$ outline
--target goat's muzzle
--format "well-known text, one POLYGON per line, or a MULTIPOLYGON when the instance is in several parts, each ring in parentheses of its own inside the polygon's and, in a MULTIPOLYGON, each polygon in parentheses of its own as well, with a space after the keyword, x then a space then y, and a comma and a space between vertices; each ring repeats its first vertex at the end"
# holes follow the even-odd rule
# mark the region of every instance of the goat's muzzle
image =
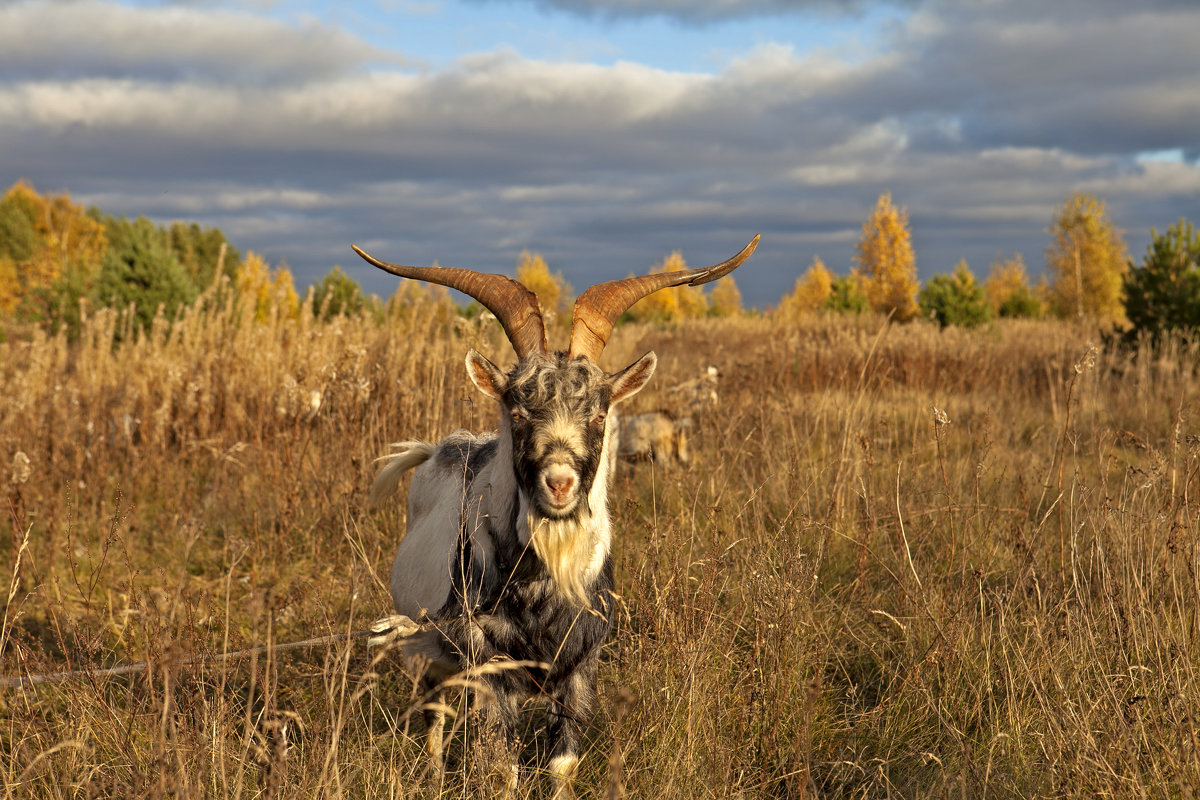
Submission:
POLYGON ((548 516, 559 517, 569 514, 578 503, 580 481, 576 470, 564 464, 552 464, 542 469, 540 477, 540 486, 538 487, 540 504, 548 516))

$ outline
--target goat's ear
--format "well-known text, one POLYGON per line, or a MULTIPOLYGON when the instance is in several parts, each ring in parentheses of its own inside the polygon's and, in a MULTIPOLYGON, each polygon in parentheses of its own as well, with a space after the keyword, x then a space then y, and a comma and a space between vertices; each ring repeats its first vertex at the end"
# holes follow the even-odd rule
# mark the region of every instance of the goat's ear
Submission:
POLYGON ((502 372, 491 361, 471 347, 468 352, 466 358, 466 365, 468 373, 473 383, 482 393, 499 401, 502 397, 506 386, 506 380, 502 372))
POLYGON ((629 366, 612 377, 612 404, 614 405, 634 395, 648 382, 654 371, 657 363, 657 358, 654 352, 650 351, 629 366))

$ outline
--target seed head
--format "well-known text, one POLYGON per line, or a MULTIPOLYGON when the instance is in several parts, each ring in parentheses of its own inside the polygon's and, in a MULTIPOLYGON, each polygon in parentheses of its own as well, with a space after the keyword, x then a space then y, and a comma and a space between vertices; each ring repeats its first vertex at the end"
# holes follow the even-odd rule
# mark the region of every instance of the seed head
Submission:
POLYGON ((1093 343, 1089 342, 1086 350, 1074 367, 1076 374, 1080 374, 1091 369, 1095 366, 1097 351, 1097 346, 1093 343))
POLYGON ((11 464, 10 482, 13 484, 22 484, 28 481, 32 472, 31 463, 29 457, 22 451, 17 451, 14 455, 11 464))

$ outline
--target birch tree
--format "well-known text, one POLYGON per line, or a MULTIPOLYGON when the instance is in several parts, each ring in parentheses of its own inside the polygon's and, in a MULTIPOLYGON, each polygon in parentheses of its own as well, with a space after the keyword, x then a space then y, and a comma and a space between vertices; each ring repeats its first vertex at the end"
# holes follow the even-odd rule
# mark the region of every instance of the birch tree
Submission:
POLYGON ((1129 258, 1123 237, 1107 217, 1104 202, 1088 194, 1076 192, 1055 212, 1049 231, 1052 240, 1046 254, 1048 272, 1051 277, 1050 298, 1052 309, 1059 316, 1089 319, 1102 324, 1120 326, 1126 324, 1123 283, 1128 269, 1129 258))
POLYGON ((856 262, 863 279, 863 285, 871 310, 889 315, 898 322, 909 321, 920 312, 916 297, 919 287, 907 214, 904 209, 893 205, 890 193, 881 194, 869 219, 863 226, 863 234, 857 246, 856 262))

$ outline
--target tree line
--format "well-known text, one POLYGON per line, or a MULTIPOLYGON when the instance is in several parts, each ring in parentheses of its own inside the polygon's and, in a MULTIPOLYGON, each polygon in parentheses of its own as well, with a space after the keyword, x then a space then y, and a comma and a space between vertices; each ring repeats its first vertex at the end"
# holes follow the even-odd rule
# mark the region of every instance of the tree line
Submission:
POLYGON ((885 192, 879 198, 857 244, 855 263, 848 275, 838 277, 816 258, 775 310, 784 318, 794 318, 820 311, 874 311, 902 323, 922 316, 945 326, 973 327, 999 317, 1052 317, 1087 320, 1107 330, 1121 332, 1130 340, 1146 334, 1155 341, 1167 332, 1200 332, 1200 236, 1184 218, 1160 233, 1152 229, 1150 247, 1139 265, 1131 260, 1121 233, 1108 218, 1103 200, 1077 191, 1055 210, 1050 223, 1045 275, 1031 285, 1022 254, 996 260, 981 284, 963 259, 948 274, 936 275, 923 286, 919 285, 907 214, 885 192))
MULTIPOLYGON (((162 227, 143 217, 130 220, 74 203, 68 193, 40 195, 29 182, 19 180, 0 197, 0 315, 74 333, 90 308, 113 307, 129 310, 134 328, 146 328, 159 313, 169 319, 207 293, 219 300, 232 292, 253 317, 262 321, 272 315, 299 316, 301 300, 287 265, 271 267, 262 256, 250 251, 243 257, 219 229, 179 221, 162 227)), ((308 299, 316 311, 327 315, 361 310, 364 301, 358 285, 336 267, 309 291, 308 299)))
MULTIPOLYGON (((1121 234, 1108 218, 1103 200, 1077 192, 1056 209, 1050 223, 1045 275, 1031 284, 1021 253, 998 259, 980 283, 964 260, 922 286, 918 280, 908 215, 885 191, 862 228, 851 270, 838 276, 817 257, 770 313, 785 321, 816 313, 879 313, 901 323, 924 317, 944 326, 975 326, 999 317, 1056 317, 1088 320, 1104 328, 1157 339, 1172 331, 1200 331, 1200 234, 1182 218, 1160 235, 1156 230, 1140 265, 1132 262, 1121 234)), ((73 331, 89 308, 112 306, 128 309, 136 327, 149 325, 157 314, 168 318, 203 297, 232 293, 255 319, 298 316, 303 302, 323 316, 361 312, 368 305, 357 283, 336 266, 300 298, 286 264, 272 267, 257 253, 240 254, 218 229, 180 222, 160 227, 144 217, 131 220, 74 203, 68 194, 39 194, 29 182, 18 181, 0 199, 0 315, 73 331)), ((741 293, 731 275, 709 286, 679 287, 650 295, 627 312, 633 320, 671 321, 702 316, 729 317, 743 312, 741 293)), ((538 253, 524 251, 516 264, 516 277, 536 293, 549 315, 567 317, 574 289, 538 253)), ((668 272, 689 268, 679 251, 669 254, 651 272, 668 272)))

